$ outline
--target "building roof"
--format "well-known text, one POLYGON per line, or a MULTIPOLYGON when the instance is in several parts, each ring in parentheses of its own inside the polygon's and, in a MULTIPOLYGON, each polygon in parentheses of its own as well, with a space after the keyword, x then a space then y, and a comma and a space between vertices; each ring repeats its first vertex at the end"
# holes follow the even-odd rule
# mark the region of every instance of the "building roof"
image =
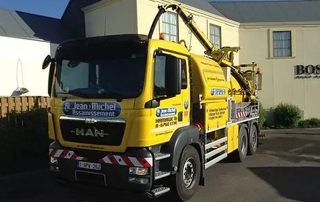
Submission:
POLYGON ((210 13, 220 16, 225 17, 223 14, 214 7, 211 6, 207 1, 203 0, 175 0, 177 1, 190 6, 194 7, 198 9, 203 10, 210 13))
POLYGON ((62 23, 66 28, 67 26, 69 30, 76 38, 80 38, 85 37, 85 16, 82 10, 85 7, 93 4, 103 0, 69 0, 69 2, 63 14, 61 19, 62 23))
POLYGON ((233 2, 219 1, 221 2, 214 1, 210 2, 211 5, 222 13, 226 17, 232 20, 242 23, 267 22, 297 22, 316 21, 320 21, 320 14, 319 10, 320 6, 320 1, 306 0, 308 1, 260 1, 250 2, 246 1, 238 2, 240 1, 233 2))
POLYGON ((53 43, 59 43, 63 41, 72 37, 66 29, 62 25, 59 19, 52 18, 33 14, 17 11, 0 8, 0 36, 15 37, 20 38, 39 39, 52 42, 53 43))

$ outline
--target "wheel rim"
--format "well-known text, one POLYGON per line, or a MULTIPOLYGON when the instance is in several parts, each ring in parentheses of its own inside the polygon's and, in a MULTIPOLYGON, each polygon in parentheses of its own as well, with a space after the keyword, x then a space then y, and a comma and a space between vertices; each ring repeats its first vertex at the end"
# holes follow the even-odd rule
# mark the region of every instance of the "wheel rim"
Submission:
POLYGON ((196 168, 195 161, 191 158, 190 158, 186 160, 184 165, 183 168, 183 180, 185 187, 189 189, 189 188, 193 187, 193 186, 195 179, 195 172, 196 168))
POLYGON ((254 129, 252 132, 252 147, 255 148, 257 144, 257 131, 254 129))
MULTIPOLYGON (((241 142, 242 142, 241 147, 241 151, 244 155, 246 153, 247 143, 246 139, 245 134, 243 134, 241 140, 242 138, 241 142)), ((244 133, 243 131, 242 133, 244 133)))

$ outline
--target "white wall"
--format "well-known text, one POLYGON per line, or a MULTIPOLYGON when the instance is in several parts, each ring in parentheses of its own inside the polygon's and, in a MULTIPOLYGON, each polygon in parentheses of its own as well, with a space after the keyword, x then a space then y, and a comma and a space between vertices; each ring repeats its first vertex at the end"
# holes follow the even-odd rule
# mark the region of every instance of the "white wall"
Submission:
POLYGON ((249 61, 249 62, 253 61, 257 62, 263 73, 263 90, 258 94, 265 108, 271 108, 282 102, 285 103, 289 103, 297 105, 302 111, 303 118, 310 118, 315 117, 320 118, 319 97, 320 99, 319 82, 319 78, 297 79, 294 78, 294 65, 316 65, 320 64, 319 59, 319 54, 320 40, 316 40, 320 37, 320 25, 294 24, 287 25, 275 24, 265 25, 261 24, 259 25, 243 25, 240 30, 240 45, 242 49, 240 52, 240 62, 249 61), (270 48, 272 41, 270 41, 270 31, 277 31, 275 30, 290 31, 293 33, 292 37, 293 57, 283 58, 274 58, 270 57, 270 48))
POLYGON ((83 9, 85 14, 86 35, 87 37, 108 35, 119 34, 131 34, 137 32, 137 25, 136 18, 137 20, 136 7, 136 0, 105 0, 107 1, 102 1, 95 4, 89 6, 83 9))
POLYGON ((1 46, 0 53, 0 97, 4 97, 17 96, 16 89, 19 87, 24 87, 28 89, 29 93, 24 94, 21 96, 48 96, 47 92, 48 70, 42 70, 41 68, 43 60, 50 52, 50 43, 37 41, 20 39, 7 37, 0 37, 0 42, 1 46))

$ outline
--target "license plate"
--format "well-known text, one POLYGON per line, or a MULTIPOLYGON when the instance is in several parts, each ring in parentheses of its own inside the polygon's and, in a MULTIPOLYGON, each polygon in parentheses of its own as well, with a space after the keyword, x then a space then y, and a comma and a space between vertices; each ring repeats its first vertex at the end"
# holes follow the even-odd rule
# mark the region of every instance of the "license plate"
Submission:
POLYGON ((78 163, 78 167, 81 168, 93 170, 101 170, 101 164, 97 163, 84 162, 80 161, 78 163))

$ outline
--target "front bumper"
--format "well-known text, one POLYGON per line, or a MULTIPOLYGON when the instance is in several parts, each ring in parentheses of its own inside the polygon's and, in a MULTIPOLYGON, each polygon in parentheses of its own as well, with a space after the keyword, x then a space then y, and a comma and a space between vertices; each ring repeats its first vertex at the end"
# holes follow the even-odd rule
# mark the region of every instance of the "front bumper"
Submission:
POLYGON ((79 150, 72 150, 61 147, 58 142, 54 142, 49 146, 50 166, 50 171, 52 171, 55 177, 61 180, 71 183, 79 183, 123 189, 131 191, 145 192, 151 190, 153 183, 153 160, 151 152, 144 148, 131 148, 126 151, 126 153, 120 154, 110 154, 102 152, 79 150), (90 165, 89 163, 94 163, 96 167, 87 168, 83 168, 83 166, 79 166, 79 162, 85 162, 86 166, 90 165))

